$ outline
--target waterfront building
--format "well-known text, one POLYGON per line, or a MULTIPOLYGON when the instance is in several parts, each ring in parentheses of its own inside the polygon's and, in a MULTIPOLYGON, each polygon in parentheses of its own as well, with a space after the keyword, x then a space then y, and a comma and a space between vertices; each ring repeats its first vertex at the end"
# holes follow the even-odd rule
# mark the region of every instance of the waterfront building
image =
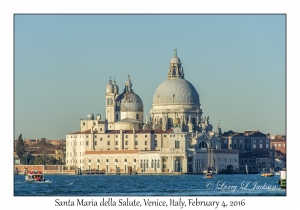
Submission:
POLYGON ((222 136, 221 147, 227 149, 239 151, 239 173, 246 173, 247 169, 249 173, 261 172, 264 168, 267 169, 274 168, 275 160, 274 155, 274 151, 271 146, 270 139, 270 135, 262 133, 259 131, 245 131, 242 133, 235 132, 231 130, 223 133, 222 136))
POLYGON ((278 170, 279 170, 286 167, 286 136, 284 135, 277 135, 271 137, 271 142, 272 148, 275 152, 275 169, 278 170))
POLYGON ((119 88, 116 82, 110 79, 106 87, 105 103, 106 107, 105 118, 102 119, 100 113, 95 116, 90 112, 85 119, 80 119, 80 130, 66 135, 66 165, 70 168, 85 170, 102 170, 106 173, 129 173, 133 172, 144 173, 201 173, 208 168, 208 162, 215 171, 232 173, 238 170, 238 158, 239 152, 221 148, 221 132, 220 123, 214 132, 208 116, 203 118, 199 94, 193 85, 185 79, 182 63, 175 51, 167 73, 167 79, 160 84, 154 93, 150 117, 146 116, 144 121, 144 112, 142 99, 133 90, 130 75, 125 82, 123 92, 119 93, 119 88), (212 155, 208 157, 208 149, 212 155))

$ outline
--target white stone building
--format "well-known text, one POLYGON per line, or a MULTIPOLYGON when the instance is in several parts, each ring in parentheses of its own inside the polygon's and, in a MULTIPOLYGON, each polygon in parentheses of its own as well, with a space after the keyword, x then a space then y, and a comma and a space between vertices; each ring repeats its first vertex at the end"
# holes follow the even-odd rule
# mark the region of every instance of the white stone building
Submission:
POLYGON ((106 173, 128 173, 132 172, 145 173, 201 173, 209 167, 219 172, 228 168, 233 168, 232 173, 238 168, 238 152, 221 148, 221 129, 219 124, 216 133, 212 131, 213 127, 209 122, 209 117, 202 118, 199 95, 193 85, 185 79, 181 61, 177 56, 176 49, 170 63, 167 79, 159 85, 153 96, 152 108, 150 112, 150 118, 146 117, 143 123, 144 116, 143 103, 140 97, 133 90, 129 75, 125 83, 124 91, 119 94, 119 89, 116 83, 110 80, 106 88, 106 116, 103 120, 99 114, 95 119, 93 114, 88 114, 86 119, 80 119, 80 131, 66 134, 66 163, 69 168, 79 168, 83 170, 102 170, 106 173))

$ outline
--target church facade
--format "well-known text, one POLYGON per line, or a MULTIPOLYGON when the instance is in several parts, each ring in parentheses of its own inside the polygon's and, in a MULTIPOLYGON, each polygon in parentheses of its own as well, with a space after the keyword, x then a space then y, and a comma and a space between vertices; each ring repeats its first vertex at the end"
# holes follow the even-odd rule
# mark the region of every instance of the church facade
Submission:
POLYGON ((159 85, 153 96, 152 108, 150 112, 150 117, 146 116, 144 121, 143 101, 133 90, 129 75, 126 81, 123 91, 119 94, 119 88, 115 81, 109 80, 106 90, 105 100, 106 106, 106 111, 104 120, 98 115, 88 114, 86 119, 80 119, 80 131, 66 134, 66 165, 70 168, 79 168, 83 170, 101 170, 107 173, 129 173, 133 172, 142 173, 203 173, 209 168, 216 172, 237 172, 239 167, 238 151, 221 148, 221 129, 219 124, 215 132, 209 121, 209 117, 203 118, 199 94, 192 84, 185 79, 182 64, 175 49, 167 74, 167 79, 159 85))

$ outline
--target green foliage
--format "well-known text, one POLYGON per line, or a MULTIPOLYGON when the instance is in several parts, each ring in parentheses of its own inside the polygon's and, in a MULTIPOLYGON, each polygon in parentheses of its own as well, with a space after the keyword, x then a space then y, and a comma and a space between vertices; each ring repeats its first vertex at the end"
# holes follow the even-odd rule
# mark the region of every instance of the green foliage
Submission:
POLYGON ((22 134, 20 134, 17 141, 16 146, 16 153, 17 155, 20 159, 21 161, 24 154, 24 143, 22 138, 22 134))
POLYGON ((44 161, 44 159, 41 155, 37 155, 34 160, 33 163, 33 165, 43 165, 44 161))
POLYGON ((51 157, 48 158, 47 163, 49 165, 56 165, 58 161, 58 160, 51 156, 51 157))
POLYGON ((78 168, 75 166, 70 166, 70 170, 76 170, 78 168))

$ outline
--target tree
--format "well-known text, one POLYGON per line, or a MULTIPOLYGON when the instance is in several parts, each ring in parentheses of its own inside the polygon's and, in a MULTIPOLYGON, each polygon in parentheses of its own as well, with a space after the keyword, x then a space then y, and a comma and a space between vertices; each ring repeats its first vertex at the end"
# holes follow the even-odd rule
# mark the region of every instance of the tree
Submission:
POLYGON ((58 160, 56 159, 52 156, 50 156, 49 158, 48 156, 47 163, 49 165, 53 165, 57 164, 58 160))
POLYGON ((44 159, 41 155, 37 155, 33 161, 33 165, 43 165, 44 163, 44 159))
POLYGON ((43 137, 39 143, 39 147, 42 153, 43 161, 43 165, 47 164, 46 163, 46 157, 48 152, 47 151, 49 146, 46 142, 45 138, 44 139, 43 137))
POLYGON ((24 154, 24 143, 22 138, 22 134, 20 134, 17 141, 16 146, 16 153, 17 155, 20 159, 21 160, 24 154))

